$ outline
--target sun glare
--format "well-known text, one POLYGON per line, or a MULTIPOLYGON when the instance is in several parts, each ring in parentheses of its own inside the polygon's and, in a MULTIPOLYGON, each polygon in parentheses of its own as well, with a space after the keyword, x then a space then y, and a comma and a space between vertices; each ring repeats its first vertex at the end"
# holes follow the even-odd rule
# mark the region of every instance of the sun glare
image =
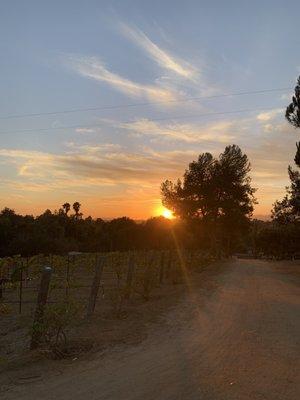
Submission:
POLYGON ((174 217, 173 213, 171 213, 173 212, 167 209, 163 209, 162 214, 162 216, 166 218, 167 219, 173 219, 174 217))

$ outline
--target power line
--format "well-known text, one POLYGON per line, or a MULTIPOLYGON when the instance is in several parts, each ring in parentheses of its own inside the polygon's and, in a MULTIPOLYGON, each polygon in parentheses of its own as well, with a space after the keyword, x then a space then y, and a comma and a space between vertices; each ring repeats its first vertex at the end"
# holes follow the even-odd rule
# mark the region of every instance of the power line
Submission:
POLYGON ((287 87, 285 88, 281 88, 267 89, 252 91, 245 91, 232 93, 228 93, 216 95, 195 97, 191 97, 180 100, 170 100, 153 102, 135 103, 120 105, 105 105, 100 107, 80 108, 64 110, 47 112, 35 113, 19 114, 3 116, 0 116, 0 120, 17 119, 29 117, 33 117, 57 115, 82 112, 107 110, 127 108, 143 106, 157 105, 161 104, 178 103, 182 103, 188 101, 195 101, 205 99, 211 99, 229 97, 248 95, 257 94, 262 94, 290 90, 293 88, 287 87))
MULTIPOLYGON (((160 121, 173 120, 194 118, 198 118, 210 116, 224 115, 246 113, 250 112, 265 111, 269 111, 274 109, 274 107, 267 108, 263 107, 265 108, 245 109, 229 111, 215 112, 210 112, 201 114, 193 115, 186 115, 174 117, 151 118, 149 121, 153 122, 160 121)), ((74 129, 81 129, 101 127, 103 124, 88 124, 86 125, 71 125, 58 127, 54 127, 26 129, 14 130, 10 131, 0 132, 0 135, 13 134, 23 133, 44 132, 55 130, 74 129)), ((121 122, 119 123, 128 124, 136 122, 136 120, 130 120, 121 122)))

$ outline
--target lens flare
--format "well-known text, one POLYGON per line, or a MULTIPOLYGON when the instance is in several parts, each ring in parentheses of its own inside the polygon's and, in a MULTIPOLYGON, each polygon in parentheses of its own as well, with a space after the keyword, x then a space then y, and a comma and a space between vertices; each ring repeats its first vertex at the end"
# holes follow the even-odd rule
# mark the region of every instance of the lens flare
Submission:
POLYGON ((171 219, 175 217, 174 216, 172 212, 173 211, 167 210, 169 209, 164 209, 162 212, 162 216, 167 219, 171 219))

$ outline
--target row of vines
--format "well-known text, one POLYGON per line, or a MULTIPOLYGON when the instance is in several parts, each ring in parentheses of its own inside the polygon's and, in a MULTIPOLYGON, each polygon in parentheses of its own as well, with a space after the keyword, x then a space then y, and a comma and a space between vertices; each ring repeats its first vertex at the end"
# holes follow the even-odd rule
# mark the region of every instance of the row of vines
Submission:
POLYGON ((144 251, 140 252, 81 253, 72 252, 65 256, 51 255, 38 255, 28 258, 17 256, 0 259, 0 313, 2 317, 17 315, 27 318, 29 331, 37 346, 46 345, 56 352, 61 352, 67 342, 66 331, 75 322, 82 321, 102 312, 108 313, 115 318, 123 318, 127 314, 126 304, 137 299, 149 301, 155 288, 160 288, 166 284, 182 284, 191 271, 204 269, 212 260, 209 256, 199 252, 144 251), (41 293, 45 269, 50 272, 45 303, 41 312, 41 293))

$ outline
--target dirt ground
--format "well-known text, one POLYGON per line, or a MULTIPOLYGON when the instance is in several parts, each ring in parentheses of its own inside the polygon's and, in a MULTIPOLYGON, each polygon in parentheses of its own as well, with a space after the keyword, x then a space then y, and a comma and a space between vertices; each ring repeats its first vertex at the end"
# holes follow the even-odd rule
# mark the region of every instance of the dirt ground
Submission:
POLYGON ((11 383, 2 385, 1 399, 40 399, 51 400, 69 399, 156 400, 198 399, 209 400, 242 400, 246 399, 295 400, 300 398, 300 264, 289 262, 282 263, 253 260, 239 260, 225 265, 222 271, 204 272, 192 277, 185 286, 181 285, 171 289, 175 292, 165 300, 159 296, 137 309, 135 317, 129 317, 122 328, 122 322, 115 322, 115 328, 106 328, 121 332, 116 338, 114 346, 110 348, 99 344, 95 352, 72 360, 38 362, 24 365, 23 369, 9 370, 3 374, 11 383), (122 332, 126 343, 121 343, 122 332))

